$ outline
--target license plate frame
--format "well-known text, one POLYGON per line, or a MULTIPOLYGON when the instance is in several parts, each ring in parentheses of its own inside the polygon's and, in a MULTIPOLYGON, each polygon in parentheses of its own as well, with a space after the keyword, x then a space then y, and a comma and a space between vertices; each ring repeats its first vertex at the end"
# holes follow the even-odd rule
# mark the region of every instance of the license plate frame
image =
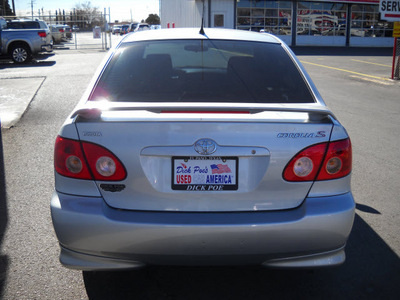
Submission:
POLYGON ((178 156, 174 156, 171 160, 172 167, 171 190, 190 191, 233 191, 238 190, 238 181, 239 161, 238 157, 194 156, 188 156, 182 157, 178 156))

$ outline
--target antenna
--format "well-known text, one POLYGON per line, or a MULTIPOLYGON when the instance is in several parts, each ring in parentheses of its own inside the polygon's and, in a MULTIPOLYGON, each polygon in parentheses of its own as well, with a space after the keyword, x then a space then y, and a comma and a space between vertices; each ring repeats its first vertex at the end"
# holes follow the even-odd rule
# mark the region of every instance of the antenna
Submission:
POLYGON ((201 28, 199 32, 201 35, 205 35, 204 28, 204 16, 205 8, 205 4, 204 0, 202 0, 203 6, 202 15, 201 28))

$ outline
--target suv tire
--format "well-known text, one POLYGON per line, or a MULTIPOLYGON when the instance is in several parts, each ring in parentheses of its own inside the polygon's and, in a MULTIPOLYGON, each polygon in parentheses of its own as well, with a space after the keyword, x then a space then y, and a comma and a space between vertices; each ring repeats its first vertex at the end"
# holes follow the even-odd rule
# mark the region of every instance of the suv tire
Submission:
POLYGON ((14 62, 15 63, 20 64, 29 62, 31 59, 31 52, 28 46, 21 44, 16 44, 11 47, 10 53, 11 57, 14 62))

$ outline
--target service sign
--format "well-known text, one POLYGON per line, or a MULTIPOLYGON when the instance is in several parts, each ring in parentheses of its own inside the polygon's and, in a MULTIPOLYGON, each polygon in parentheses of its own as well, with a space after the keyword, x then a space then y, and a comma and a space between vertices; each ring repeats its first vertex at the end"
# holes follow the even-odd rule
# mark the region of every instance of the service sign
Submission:
POLYGON ((380 3, 379 10, 381 14, 381 19, 386 21, 393 22, 400 21, 400 0, 380 0, 380 3))
POLYGON ((238 190, 238 157, 207 157, 172 157, 172 190, 198 191, 215 191, 238 190))

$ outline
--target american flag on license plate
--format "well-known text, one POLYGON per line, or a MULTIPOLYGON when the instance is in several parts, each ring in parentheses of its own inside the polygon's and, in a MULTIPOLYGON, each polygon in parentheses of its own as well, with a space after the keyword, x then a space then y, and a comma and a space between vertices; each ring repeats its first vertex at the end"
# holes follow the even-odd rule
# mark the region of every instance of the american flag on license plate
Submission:
POLYGON ((212 174, 218 174, 227 173, 231 173, 231 170, 228 165, 218 164, 211 164, 212 174))

